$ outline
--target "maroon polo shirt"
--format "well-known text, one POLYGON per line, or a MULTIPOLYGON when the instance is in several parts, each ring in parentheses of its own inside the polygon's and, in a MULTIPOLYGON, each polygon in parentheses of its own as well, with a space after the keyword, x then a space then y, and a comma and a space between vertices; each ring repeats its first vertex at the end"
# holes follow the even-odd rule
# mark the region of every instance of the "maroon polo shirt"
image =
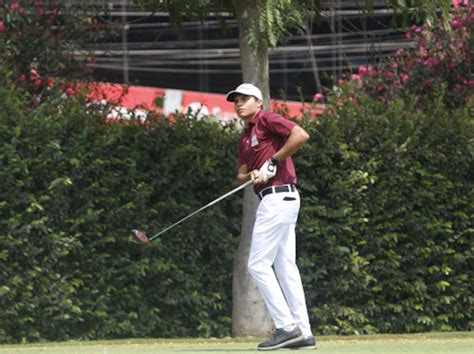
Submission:
MULTIPOLYGON (((249 171, 260 169, 264 162, 274 156, 279 149, 284 145, 292 129, 296 124, 275 113, 260 110, 246 125, 243 136, 241 137, 239 147, 239 166, 246 164, 249 171)), ((276 175, 265 184, 259 184, 254 186, 255 193, 259 193, 263 189, 269 186, 275 185, 296 184, 297 180, 293 161, 291 157, 288 157, 279 163, 276 175)))

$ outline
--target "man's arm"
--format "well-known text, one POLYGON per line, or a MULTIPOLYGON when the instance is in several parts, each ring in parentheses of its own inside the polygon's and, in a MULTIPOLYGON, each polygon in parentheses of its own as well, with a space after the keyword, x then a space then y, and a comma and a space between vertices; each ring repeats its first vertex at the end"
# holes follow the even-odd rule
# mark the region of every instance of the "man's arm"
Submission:
POLYGON ((238 170, 237 179, 238 184, 240 185, 246 182, 250 179, 251 179, 251 173, 249 173, 247 164, 242 164, 244 165, 239 166, 238 170))
POLYGON ((257 170, 249 171, 248 168, 247 164, 242 164, 244 165, 239 166, 238 170, 237 179, 238 184, 242 184, 250 180, 254 181, 254 184, 264 183, 269 180, 267 179, 266 181, 262 173, 257 170))
POLYGON ((292 155, 309 139, 309 135, 303 128, 296 124, 292 129, 285 143, 282 147, 273 157, 277 158, 279 161, 283 161, 286 158, 292 155))

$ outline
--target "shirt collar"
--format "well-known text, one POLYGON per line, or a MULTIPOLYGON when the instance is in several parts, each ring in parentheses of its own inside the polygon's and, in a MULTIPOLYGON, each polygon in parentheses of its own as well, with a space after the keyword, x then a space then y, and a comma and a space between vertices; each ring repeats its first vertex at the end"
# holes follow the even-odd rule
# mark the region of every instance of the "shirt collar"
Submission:
POLYGON ((251 120, 247 123, 246 122, 245 130, 247 130, 249 129, 256 124, 257 121, 259 120, 263 113, 264 112, 263 109, 260 109, 251 120))

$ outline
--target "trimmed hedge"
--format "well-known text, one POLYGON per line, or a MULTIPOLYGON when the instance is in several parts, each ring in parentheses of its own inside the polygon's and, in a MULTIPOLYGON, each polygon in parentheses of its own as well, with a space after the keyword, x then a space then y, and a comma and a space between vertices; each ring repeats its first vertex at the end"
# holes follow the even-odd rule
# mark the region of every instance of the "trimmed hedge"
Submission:
POLYGON ((312 127, 312 139, 297 156, 303 203, 298 231, 300 236, 299 253, 314 326, 321 333, 348 333, 402 332, 472 330, 473 276, 472 270, 474 193, 473 184, 473 132, 472 110, 467 108, 448 111, 440 99, 421 110, 412 102, 396 101, 386 104, 364 95, 356 106, 348 102, 332 106, 331 110, 312 127))
POLYGON ((228 147, 235 145, 235 134, 222 132, 217 125, 183 116, 175 123, 152 118, 145 125, 132 120, 107 124, 99 110, 85 109, 84 101, 48 102, 28 112, 22 108, 29 105, 29 97, 18 97, 19 91, 0 89, 0 134, 3 144, 0 149, 0 202, 0 342, 12 342, 77 338, 166 337, 226 335, 230 326, 232 252, 238 242, 241 202, 240 198, 230 198, 192 219, 146 247, 131 242, 130 229, 139 228, 156 232, 220 195, 235 184, 235 152, 228 147))
MULTIPOLYGON (((153 116, 145 122, 131 121, 106 123, 100 108, 86 107, 81 98, 67 100, 51 94, 48 102, 32 105, 32 98, 15 87, 0 87, 0 179, 0 343, 87 338, 222 336, 230 334, 232 257, 237 246, 241 213, 241 199, 237 195, 198 215, 146 247, 133 243, 127 234, 131 228, 144 228, 154 233, 235 187, 237 135, 215 124, 180 115, 175 123, 153 116)), ((413 332, 431 330, 470 330, 472 325, 472 224, 473 204, 472 147, 473 127, 469 109, 447 110, 439 100, 422 111, 413 104, 398 101, 387 105, 367 98, 358 105, 336 105, 315 123, 304 123, 311 135, 311 142, 295 155, 303 201, 298 228, 298 255, 315 333, 413 332)))

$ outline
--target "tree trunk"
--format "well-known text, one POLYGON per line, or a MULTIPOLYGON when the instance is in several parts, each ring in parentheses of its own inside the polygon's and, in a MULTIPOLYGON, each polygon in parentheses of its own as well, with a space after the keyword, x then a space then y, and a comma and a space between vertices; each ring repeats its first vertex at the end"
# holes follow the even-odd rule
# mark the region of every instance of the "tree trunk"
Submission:
POLYGON ((268 44, 263 38, 257 47, 253 46, 249 44, 250 33, 255 17, 265 0, 233 0, 235 14, 239 27, 239 36, 240 58, 243 80, 243 82, 253 83, 261 89, 263 95, 265 108, 269 107, 270 90, 269 89, 269 73, 268 44))
MULTIPOLYGON (((233 301, 232 324, 232 336, 237 337, 247 336, 262 337, 267 336, 271 333, 273 324, 262 298, 247 269, 247 264, 251 241, 252 230, 254 225, 256 209, 259 201, 253 190, 252 186, 246 188, 244 195, 241 233, 233 267, 233 301)), ((263 0, 233 0, 235 15, 238 21, 240 33, 239 32, 240 54, 243 82, 256 84, 261 90, 264 98, 264 107, 269 107, 269 81, 268 44, 264 41, 257 47, 249 46, 249 34, 252 22, 263 0)))

